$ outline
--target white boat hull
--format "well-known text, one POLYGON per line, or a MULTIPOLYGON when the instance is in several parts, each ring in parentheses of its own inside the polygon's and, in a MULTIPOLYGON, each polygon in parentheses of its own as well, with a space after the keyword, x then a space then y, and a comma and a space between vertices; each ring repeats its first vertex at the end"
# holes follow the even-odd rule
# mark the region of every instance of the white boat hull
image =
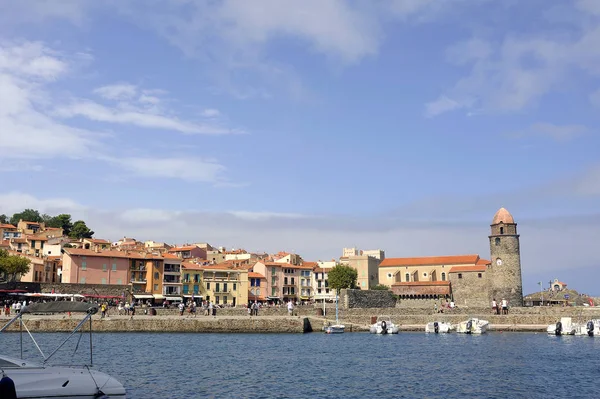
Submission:
POLYGON ((378 322, 370 326, 369 332, 373 334, 379 334, 383 335, 390 334, 398 334, 399 330, 398 326, 394 325, 391 321, 383 323, 382 322, 378 322))
POLYGON ((345 327, 344 325, 331 325, 333 326, 328 326, 324 327, 324 332, 328 334, 335 334, 344 333, 345 327))
POLYGON ((485 320, 475 319, 477 318, 473 318, 466 321, 459 323, 456 327, 456 333, 475 334, 482 334, 486 333, 489 326, 489 322, 485 320))
POLYGON ((39 399, 59 398, 64 399, 99 399, 97 386, 104 393, 106 398, 113 399, 117 398, 122 399, 126 398, 126 391, 122 384, 112 377, 106 374, 93 370, 70 368, 48 367, 36 368, 5 369, 5 374, 14 381, 18 398, 39 399))
POLYGON ((453 325, 449 323, 445 322, 444 322, 431 322, 426 324, 425 328, 425 332, 428 333, 448 333, 452 331, 453 327, 453 325), (436 323, 437 323, 437 330, 436 327, 436 323))
POLYGON ((554 324, 550 324, 547 328, 547 333, 550 335, 562 336, 565 335, 575 335, 580 328, 579 324, 572 323, 571 317, 562 317, 560 321, 554 324))

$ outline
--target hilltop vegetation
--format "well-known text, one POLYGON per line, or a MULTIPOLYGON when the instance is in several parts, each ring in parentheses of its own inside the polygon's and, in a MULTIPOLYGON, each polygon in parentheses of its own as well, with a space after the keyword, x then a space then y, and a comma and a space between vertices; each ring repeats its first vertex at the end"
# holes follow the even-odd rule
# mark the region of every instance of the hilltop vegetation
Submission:
POLYGON ((10 218, 4 214, 0 214, 0 223, 11 224, 16 226, 20 220, 39 223, 45 223, 46 227, 61 228, 63 229, 63 234, 72 238, 80 239, 81 238, 93 238, 94 232, 87 225, 85 221, 79 220, 72 222, 71 215, 69 214, 61 214, 54 216, 42 214, 37 210, 31 209, 25 209, 24 211, 13 214, 10 218))

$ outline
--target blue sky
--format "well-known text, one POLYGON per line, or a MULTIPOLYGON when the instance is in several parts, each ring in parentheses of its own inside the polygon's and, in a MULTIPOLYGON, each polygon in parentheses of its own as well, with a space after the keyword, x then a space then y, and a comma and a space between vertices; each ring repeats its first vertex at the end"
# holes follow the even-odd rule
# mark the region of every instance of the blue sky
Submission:
POLYGON ((513 213, 521 233, 525 292, 535 291, 537 281, 558 278, 583 291, 600 295, 592 279, 600 277, 595 246, 600 238, 600 166, 598 129, 600 118, 600 2, 593 0, 561 1, 424 0, 338 1, 307 0, 215 1, 170 0, 78 1, 0 0, 0 213, 10 214, 27 206, 51 213, 66 212, 86 219, 99 237, 115 240, 124 235, 173 243, 204 242, 251 250, 296 251, 311 260, 339 257, 343 246, 385 249, 388 257, 476 253, 489 258, 487 233, 494 212, 503 205, 513 213))

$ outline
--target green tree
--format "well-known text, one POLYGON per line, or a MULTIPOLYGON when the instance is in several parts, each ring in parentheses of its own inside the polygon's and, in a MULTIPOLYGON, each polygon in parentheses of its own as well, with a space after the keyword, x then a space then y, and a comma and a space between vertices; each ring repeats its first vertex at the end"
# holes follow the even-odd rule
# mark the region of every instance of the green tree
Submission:
POLYGON ((0 217, 0 224, 5 224, 9 223, 9 219, 7 215, 3 214, 1 214, 0 217))
POLYGON ((377 284, 370 288, 372 290, 390 290, 390 287, 387 286, 382 284, 377 284))
POLYGON ((70 214, 61 214, 51 218, 47 223, 47 227, 62 228, 64 236, 69 236, 73 227, 73 223, 72 223, 70 214))
POLYGON ((347 265, 338 264, 328 272, 328 278, 329 286, 336 290, 337 294, 342 289, 352 288, 355 287, 358 275, 357 270, 347 265))
POLYGON ((42 215, 40 215, 39 211, 31 209, 26 209, 22 212, 13 214, 10 220, 10 223, 16 226, 20 219, 21 220, 32 222, 36 222, 38 223, 43 221, 42 215))
POLYGON ((70 237, 79 239, 84 238, 92 238, 94 234, 94 231, 90 230, 87 226, 85 222, 82 220, 78 220, 73 223, 73 226, 70 233, 70 237))
POLYGON ((9 282, 13 282, 17 280, 17 276, 27 273, 30 269, 30 260, 24 257, 16 255, 11 255, 5 250, 0 250, 0 273, 4 274, 9 282))

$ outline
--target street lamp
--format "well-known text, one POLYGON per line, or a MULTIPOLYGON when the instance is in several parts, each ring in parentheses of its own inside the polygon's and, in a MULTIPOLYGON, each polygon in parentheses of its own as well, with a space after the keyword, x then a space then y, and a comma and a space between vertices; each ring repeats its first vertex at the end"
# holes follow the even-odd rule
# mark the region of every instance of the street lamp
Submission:
POLYGON ((540 285, 541 299, 541 306, 543 306, 543 289, 541 280, 538 284, 540 285))

